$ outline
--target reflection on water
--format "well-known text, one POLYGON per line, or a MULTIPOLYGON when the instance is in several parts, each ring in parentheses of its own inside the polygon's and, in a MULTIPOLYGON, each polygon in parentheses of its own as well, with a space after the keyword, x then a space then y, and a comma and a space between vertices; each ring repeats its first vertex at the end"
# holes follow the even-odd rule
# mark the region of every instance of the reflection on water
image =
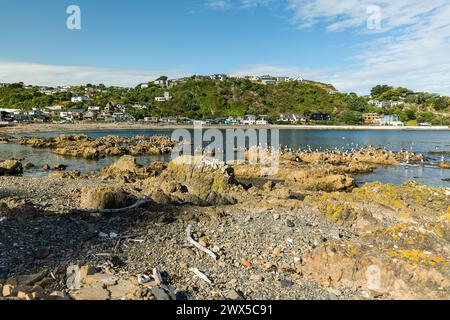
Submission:
MULTIPOLYGON (((441 160, 441 156, 427 154, 431 151, 450 151, 450 131, 349 131, 341 130, 327 131, 293 130, 280 130, 280 145, 289 147, 293 149, 332 150, 348 150, 357 149, 369 145, 380 147, 395 151, 403 149, 425 154, 432 164, 441 160)), ((66 158, 53 154, 50 150, 34 149, 28 146, 23 146, 7 144, 0 144, 0 160, 14 158, 25 158, 24 162, 30 162, 36 165, 35 169, 27 170, 24 175, 45 175, 46 173, 41 169, 44 164, 55 165, 63 163, 68 165, 68 170, 78 170, 84 172, 94 171, 112 164, 118 158, 105 158, 94 162, 81 159, 66 158)), ((440 186, 450 186, 450 182, 445 182, 441 179, 450 178, 450 170, 444 170, 427 166, 401 166, 399 167, 380 167, 373 173, 357 177, 359 183, 375 181, 398 184, 408 180, 415 180, 421 183, 440 186)), ((127 130, 105 131, 87 131, 81 132, 94 138, 109 135, 113 135, 129 137, 139 135, 158 135, 171 136, 172 130, 165 129, 163 130, 127 130)), ((162 161, 169 159, 170 156, 138 157, 138 162, 145 164, 155 160, 162 161)), ((27 134, 29 135, 50 137, 65 134, 80 134, 80 132, 52 132, 54 133, 47 133, 27 134)), ((450 161, 450 156, 443 157, 450 161)))

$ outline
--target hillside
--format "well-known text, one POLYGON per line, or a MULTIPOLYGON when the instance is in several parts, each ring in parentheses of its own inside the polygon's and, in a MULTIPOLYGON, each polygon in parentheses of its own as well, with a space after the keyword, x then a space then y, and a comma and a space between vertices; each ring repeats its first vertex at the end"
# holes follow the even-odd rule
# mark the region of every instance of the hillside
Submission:
POLYGON ((281 82, 274 85, 266 85, 245 79, 229 78, 223 81, 210 79, 205 77, 194 76, 168 88, 162 88, 152 82, 145 86, 133 88, 107 87, 103 85, 91 85, 72 87, 68 91, 49 94, 42 93, 42 87, 24 87, 21 83, 0 87, 0 108, 12 108, 28 110, 34 107, 42 108, 47 106, 60 105, 66 108, 81 107, 69 101, 73 95, 89 95, 89 102, 82 106, 104 106, 109 102, 126 106, 128 112, 138 119, 148 116, 175 116, 202 119, 243 116, 247 114, 268 115, 273 123, 278 120, 280 113, 298 113, 306 116, 317 112, 330 113, 333 117, 333 124, 360 124, 362 113, 373 112, 388 114, 397 114, 403 122, 429 122, 435 124, 450 124, 449 98, 427 93, 415 93, 407 89, 384 86, 377 86, 372 91, 372 97, 359 96, 353 93, 338 93, 332 85, 309 81, 297 81, 281 82), (401 106, 377 108, 368 104, 371 99, 398 101, 405 101, 401 106), (172 99, 162 102, 155 101, 155 97, 161 97, 168 91, 172 99), (145 105, 148 109, 140 110, 131 107, 136 104, 145 105))

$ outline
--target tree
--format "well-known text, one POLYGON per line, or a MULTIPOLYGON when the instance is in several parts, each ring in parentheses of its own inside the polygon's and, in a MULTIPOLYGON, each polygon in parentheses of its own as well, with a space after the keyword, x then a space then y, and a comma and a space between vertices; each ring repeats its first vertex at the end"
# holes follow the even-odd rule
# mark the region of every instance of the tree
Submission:
POLYGON ((393 89, 393 87, 386 85, 378 85, 374 87, 373 87, 371 91, 371 95, 374 97, 376 97, 380 96, 386 92, 392 89, 393 89))
POLYGON ((348 110, 342 112, 340 118, 341 121, 346 124, 352 125, 356 125, 361 124, 362 120, 362 113, 360 112, 348 110))

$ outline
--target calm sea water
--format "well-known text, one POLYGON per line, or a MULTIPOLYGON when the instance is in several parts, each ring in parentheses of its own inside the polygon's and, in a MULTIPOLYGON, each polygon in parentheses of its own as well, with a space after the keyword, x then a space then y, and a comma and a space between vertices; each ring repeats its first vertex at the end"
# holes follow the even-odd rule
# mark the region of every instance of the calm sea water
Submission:
MULTIPOLYGON (((280 130, 280 144, 295 149, 330 150, 351 150, 370 145, 377 147, 382 147, 395 151, 403 149, 425 154, 429 158, 429 162, 424 166, 411 166, 379 167, 374 173, 362 175, 357 177, 359 183, 374 181, 380 181, 386 183, 400 184, 408 180, 415 180, 421 183, 438 186, 450 186, 450 182, 444 182, 443 179, 450 178, 450 170, 442 170, 432 166, 441 160, 441 156, 430 155, 429 152, 438 151, 450 151, 450 131, 337 131, 293 130, 280 130)), ((118 159, 114 158, 105 158, 94 162, 81 159, 66 158, 55 155, 48 150, 34 149, 28 146, 23 146, 7 144, 0 144, 0 160, 16 157, 25 158, 24 162, 33 162, 37 167, 26 171, 25 175, 41 176, 47 174, 41 168, 44 164, 55 165, 61 163, 67 164, 69 170, 79 170, 83 172, 94 171, 109 165, 118 159)), ((88 135, 94 138, 110 135, 129 137, 139 135, 162 135, 170 137, 173 130, 165 129, 159 130, 123 130, 107 131, 61 132, 26 134, 29 135, 50 137, 65 134, 71 134, 80 133, 88 135)), ((169 159, 168 155, 163 157, 141 157, 137 160, 144 165, 154 160, 165 161, 169 159)), ((446 155, 443 159, 450 160, 450 156, 446 155)))

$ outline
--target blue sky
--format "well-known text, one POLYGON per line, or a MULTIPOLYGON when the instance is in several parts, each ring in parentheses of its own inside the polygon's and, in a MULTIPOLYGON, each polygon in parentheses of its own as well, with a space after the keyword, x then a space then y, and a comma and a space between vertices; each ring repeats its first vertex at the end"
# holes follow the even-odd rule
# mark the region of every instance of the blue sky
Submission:
POLYGON ((0 82, 22 81, 33 84, 76 84, 88 82, 132 86, 162 74, 172 77, 189 75, 218 73, 259 75, 269 73, 275 75, 302 76, 309 79, 334 83, 340 90, 367 93, 370 87, 379 83, 407 86, 417 90, 425 90, 450 94, 450 58, 443 51, 449 52, 450 20, 450 5, 443 0, 435 0, 432 5, 416 0, 381 1, 351 0, 167 0, 163 1, 51 0, 36 1, 0 0, 0 26, 2 33, 0 48, 0 82), (66 29, 67 7, 74 4, 81 8, 81 30, 66 29), (372 30, 367 27, 367 21, 373 16, 366 10, 375 3, 380 10, 380 29, 372 30))

